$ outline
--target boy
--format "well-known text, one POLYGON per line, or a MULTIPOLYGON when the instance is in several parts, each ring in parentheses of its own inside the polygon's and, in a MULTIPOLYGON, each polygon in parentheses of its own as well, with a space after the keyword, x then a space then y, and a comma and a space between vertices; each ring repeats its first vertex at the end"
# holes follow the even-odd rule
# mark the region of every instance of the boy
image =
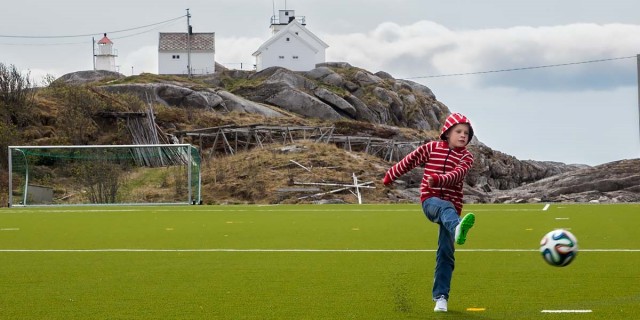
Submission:
POLYGON ((475 217, 473 213, 469 213, 461 219, 464 178, 473 164, 473 155, 465 148, 473 136, 473 129, 468 118, 459 113, 453 113, 446 120, 442 128, 439 141, 431 141, 420 146, 388 170, 383 178, 383 183, 386 187, 402 175, 408 172, 417 166, 424 165, 424 173, 420 188, 423 212, 430 221, 439 225, 438 249, 436 255, 436 264, 432 294, 433 299, 436 303, 434 312, 447 312, 447 303, 455 261, 454 254, 454 242, 460 245, 465 243, 468 230, 474 225, 475 217))

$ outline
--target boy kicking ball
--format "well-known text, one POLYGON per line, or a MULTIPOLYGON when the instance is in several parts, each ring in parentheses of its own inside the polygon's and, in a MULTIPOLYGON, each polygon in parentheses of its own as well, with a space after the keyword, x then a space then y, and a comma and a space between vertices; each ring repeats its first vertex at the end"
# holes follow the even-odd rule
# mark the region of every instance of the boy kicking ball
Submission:
POLYGON ((402 175, 419 166, 424 166, 424 173, 420 188, 423 212, 430 221, 439 225, 438 249, 436 255, 436 264, 432 294, 433 300, 436 302, 434 312, 447 312, 447 304, 455 261, 454 255, 455 249, 454 244, 463 245, 466 241, 468 233, 475 223, 475 217, 474 213, 468 213, 460 220, 463 204, 463 182, 474 161, 473 156, 466 148, 473 136, 473 129, 468 118, 459 113, 453 113, 446 120, 442 128, 439 141, 430 141, 420 146, 390 168, 386 173, 382 182, 386 187, 402 175))

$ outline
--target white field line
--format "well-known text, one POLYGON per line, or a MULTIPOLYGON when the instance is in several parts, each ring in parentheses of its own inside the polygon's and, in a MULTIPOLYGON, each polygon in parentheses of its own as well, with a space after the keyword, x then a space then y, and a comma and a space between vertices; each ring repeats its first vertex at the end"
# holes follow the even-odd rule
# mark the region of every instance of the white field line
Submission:
POLYGON ((546 204, 542 210, 543 211, 547 211, 549 209, 550 205, 551 204, 546 204))
POLYGON ((542 313, 590 313, 593 311, 591 310, 588 309, 584 310, 541 310, 542 313))
MULTIPOLYGON (((384 253, 388 252, 393 253, 410 252, 435 252, 435 249, 260 249, 256 248, 252 249, 212 248, 208 249, 154 249, 132 248, 107 248, 105 249, 0 249, 0 252, 270 252, 274 253, 285 252, 298 253, 296 252, 307 253, 312 253, 316 252, 320 253, 359 252, 377 252, 384 253)), ((458 252, 538 252, 538 249, 457 249, 458 252)), ((640 249, 581 249, 580 252, 640 252, 640 249)))

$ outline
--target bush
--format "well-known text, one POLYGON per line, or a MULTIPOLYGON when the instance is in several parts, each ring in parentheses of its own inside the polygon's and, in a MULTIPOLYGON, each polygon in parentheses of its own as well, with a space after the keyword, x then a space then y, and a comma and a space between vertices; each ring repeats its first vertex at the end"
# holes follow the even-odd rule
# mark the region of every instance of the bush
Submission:
POLYGON ((8 66, 0 62, 0 159, 0 163, 4 168, 7 164, 7 156, 6 151, 8 146, 18 142, 18 136, 19 129, 23 128, 29 121, 34 99, 34 91, 32 88, 32 83, 29 77, 30 73, 22 74, 14 65, 8 66))

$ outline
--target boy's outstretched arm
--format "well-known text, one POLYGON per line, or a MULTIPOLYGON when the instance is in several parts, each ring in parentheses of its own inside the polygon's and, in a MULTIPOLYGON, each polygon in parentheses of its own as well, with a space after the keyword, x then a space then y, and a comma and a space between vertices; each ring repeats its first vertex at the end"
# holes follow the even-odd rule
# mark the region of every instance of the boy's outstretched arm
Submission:
POLYGON ((386 186, 390 185, 393 181, 389 173, 387 172, 386 171, 384 178, 382 179, 382 183, 386 186))
POLYGON ((385 176, 382 181, 385 186, 390 185, 394 180, 408 172, 422 163, 425 163, 428 159, 428 147, 426 144, 420 146, 415 150, 410 153, 406 156, 400 161, 391 167, 385 174, 385 176))

